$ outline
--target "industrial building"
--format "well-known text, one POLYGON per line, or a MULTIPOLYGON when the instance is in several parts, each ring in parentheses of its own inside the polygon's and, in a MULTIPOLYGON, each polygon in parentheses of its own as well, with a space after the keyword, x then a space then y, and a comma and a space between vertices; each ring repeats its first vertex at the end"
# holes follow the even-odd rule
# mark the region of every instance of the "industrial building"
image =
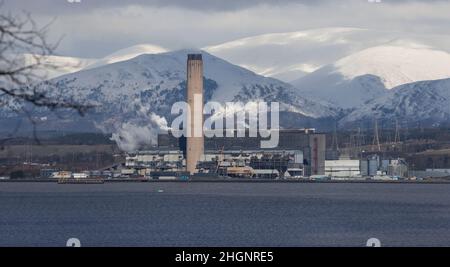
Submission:
POLYGON ((372 155, 364 159, 356 160, 347 159, 331 160, 325 160, 325 175, 338 179, 352 179, 359 178, 382 179, 388 180, 408 177, 408 166, 404 159, 383 159, 377 155, 372 155))
MULTIPOLYGON (((236 151, 214 150, 206 150, 197 163, 194 177, 203 177, 212 178, 216 177, 249 178, 276 179, 281 178, 305 178, 306 174, 306 166, 302 151, 296 150, 272 150, 268 151, 256 150, 240 150, 236 151)), ((174 179, 191 175, 186 168, 186 160, 184 156, 184 152, 179 150, 153 150, 151 151, 141 151, 127 157, 126 158, 125 168, 121 171, 124 176, 144 176, 158 179, 162 176, 166 177, 170 176, 174 179)))
POLYGON ((201 54, 189 54, 187 60, 187 102, 190 108, 187 121, 187 137, 176 138, 172 133, 158 134, 158 147, 151 151, 141 151, 127 157, 125 167, 122 171, 123 175, 133 176, 133 175, 157 178, 166 177, 178 178, 188 176, 223 177, 275 179, 280 178, 299 178, 325 174, 325 135, 316 133, 314 129, 282 130, 274 129, 269 131, 278 131, 279 142, 277 147, 269 149, 261 149, 261 142, 269 139, 258 136, 252 138, 248 132, 238 137, 237 131, 230 137, 231 130, 227 129, 226 137, 205 137, 203 131, 203 63, 201 54))
MULTIPOLYGON (((194 172, 196 177, 224 177, 276 179, 280 178, 293 179, 305 178, 314 175, 325 175, 325 135, 317 134, 311 129, 306 130, 280 130, 280 143, 276 149, 260 149, 260 138, 242 137, 215 137, 209 138, 205 137, 204 150, 196 164, 194 172)), ((155 150, 140 151, 127 157, 125 167, 122 174, 131 176, 135 175, 156 178, 161 176, 177 178, 193 174, 187 168, 187 138, 176 138, 169 134, 159 134, 158 139, 158 146, 155 150)))
MULTIPOLYGON (((325 175, 325 134, 315 133, 315 129, 299 129, 295 130, 279 130, 279 143, 277 147, 273 149, 264 149, 260 148, 260 142, 265 138, 257 137, 239 137, 236 135, 233 137, 219 137, 205 138, 204 143, 205 155, 231 154, 254 155, 279 155, 290 154, 294 158, 291 162, 297 164, 297 167, 304 170, 303 176, 320 175, 325 175), (301 163, 299 158, 301 154, 301 163)), ((176 138, 169 134, 160 134, 158 137, 158 149, 169 151, 186 151, 186 138, 176 138)), ((286 163, 282 170, 288 167, 286 163)))
POLYGON ((185 171, 186 167, 186 161, 183 155, 183 151, 175 151, 155 150, 150 151, 141 151, 134 154, 126 157, 125 168, 121 170, 123 175, 133 176, 135 175, 139 176, 159 178, 159 176, 165 176, 162 174, 168 175, 168 173, 172 173, 170 176, 176 177, 182 175, 187 175, 185 171))
POLYGON ((396 159, 382 159, 379 155, 374 155, 360 161, 360 167, 361 175, 365 177, 387 176, 396 177, 408 177, 408 168, 407 164, 405 160, 400 158, 396 159))
POLYGON ((360 160, 340 159, 342 160, 326 160, 325 163, 325 175, 332 177, 341 178, 350 178, 361 177, 360 166, 360 160))

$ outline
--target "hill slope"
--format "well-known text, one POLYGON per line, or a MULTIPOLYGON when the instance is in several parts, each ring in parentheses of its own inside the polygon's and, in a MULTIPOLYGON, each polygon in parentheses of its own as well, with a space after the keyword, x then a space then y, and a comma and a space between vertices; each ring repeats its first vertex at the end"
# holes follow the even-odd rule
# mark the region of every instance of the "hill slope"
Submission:
POLYGON ((437 126, 450 123, 450 79, 442 79, 444 80, 422 81, 404 85, 394 88, 385 95, 366 104, 359 107, 343 118, 340 122, 343 126, 358 122, 372 120, 375 118, 386 121, 395 122, 396 120, 405 125, 416 125, 418 124, 430 126, 437 126))
POLYGON ((450 78, 450 54, 446 52, 435 50, 425 46, 421 46, 414 44, 399 46, 379 46, 367 49, 344 58, 311 74, 292 82, 293 85, 306 94, 333 102, 342 107, 347 108, 354 108, 366 102, 379 97, 394 87, 409 83, 426 80, 433 80, 450 78))

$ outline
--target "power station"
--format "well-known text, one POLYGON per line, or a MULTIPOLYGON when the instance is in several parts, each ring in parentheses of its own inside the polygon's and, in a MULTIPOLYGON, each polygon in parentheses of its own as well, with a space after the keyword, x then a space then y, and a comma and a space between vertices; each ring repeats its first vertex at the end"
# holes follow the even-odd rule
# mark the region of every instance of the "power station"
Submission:
POLYGON ((259 135, 255 137, 247 133, 240 137, 235 129, 233 136, 225 135, 205 138, 203 126, 204 120, 203 109, 204 105, 203 60, 201 54, 187 54, 187 64, 186 101, 189 107, 185 129, 186 136, 179 138, 170 133, 158 134, 158 146, 155 150, 138 152, 136 155, 127 157, 126 165, 131 175, 137 173, 144 176, 149 176, 155 179, 168 179, 189 175, 193 178, 198 177, 206 177, 211 178, 220 177, 278 179, 282 178, 298 178, 325 175, 325 135, 318 133, 313 129, 305 129, 287 130, 273 129, 269 131, 278 131, 279 141, 277 147, 272 149, 261 149, 261 142, 268 139, 259 135))

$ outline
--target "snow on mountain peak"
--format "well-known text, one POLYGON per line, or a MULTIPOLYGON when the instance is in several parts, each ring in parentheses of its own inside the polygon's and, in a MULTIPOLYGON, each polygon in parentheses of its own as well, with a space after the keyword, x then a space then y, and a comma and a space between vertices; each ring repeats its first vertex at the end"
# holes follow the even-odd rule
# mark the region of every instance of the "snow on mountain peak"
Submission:
POLYGON ((51 79, 65 74, 77 72, 94 63, 97 59, 80 58, 63 56, 51 55, 42 56, 38 55, 26 54, 22 54, 22 58, 26 66, 36 64, 38 60, 42 65, 38 66, 37 69, 33 70, 33 74, 43 79, 51 79))
POLYGON ((113 63, 126 60, 133 58, 142 54, 157 54, 166 52, 168 51, 164 48, 156 45, 148 44, 138 44, 140 45, 135 45, 130 47, 119 50, 105 57, 105 59, 107 59, 112 60, 108 63, 113 63))
POLYGON ((343 108, 354 108, 366 102, 381 96, 394 87, 409 83, 426 80, 433 80, 450 78, 450 54, 444 51, 435 50, 425 45, 404 40, 397 40, 391 44, 372 47, 343 58, 312 73, 292 82, 294 86, 307 95, 332 102, 343 108))
POLYGON ((343 75, 346 79, 350 80, 360 76, 369 74, 379 77, 387 89, 391 89, 397 86, 408 83, 425 80, 433 80, 450 78, 450 54, 446 52, 432 49, 426 46, 413 45, 407 46, 398 46, 388 45, 386 46, 379 46, 367 49, 349 56, 338 61, 334 64, 336 71, 343 75))
POLYGON ((135 45, 130 47, 119 50, 97 61, 93 64, 86 68, 93 68, 105 65, 123 61, 128 60, 143 54, 156 54, 163 53, 169 51, 164 48, 156 45, 148 44, 141 44, 135 45))
POLYGON ((273 77, 285 81, 291 81, 314 71, 323 66, 331 63, 350 54, 381 43, 389 42, 393 38, 385 33, 359 28, 321 28, 307 30, 283 33, 273 33, 243 38, 229 42, 204 48, 204 50, 219 57, 251 70, 261 75, 273 77))

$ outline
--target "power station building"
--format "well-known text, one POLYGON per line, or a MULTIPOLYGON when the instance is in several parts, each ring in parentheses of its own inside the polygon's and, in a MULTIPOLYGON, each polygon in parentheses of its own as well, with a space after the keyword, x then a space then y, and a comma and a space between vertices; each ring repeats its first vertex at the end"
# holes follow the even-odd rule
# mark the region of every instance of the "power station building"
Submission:
POLYGON ((278 146, 268 149, 261 148, 261 143, 270 138, 264 138, 259 135, 253 137, 247 132, 238 136, 237 131, 230 137, 230 129, 221 137, 205 137, 203 130, 203 63, 201 54, 189 54, 187 60, 187 103, 189 107, 186 124, 187 137, 176 138, 172 133, 158 134, 158 146, 154 151, 140 152, 133 156, 128 157, 126 165, 139 171, 141 175, 155 175, 159 177, 164 177, 170 172, 179 177, 181 172, 198 175, 202 174, 235 177, 270 178, 279 178, 283 177, 300 178, 325 174, 325 135, 316 133, 314 129, 282 130, 277 129, 269 131, 278 131, 279 140, 278 146))
MULTIPOLYGON (((325 134, 315 133, 315 131, 310 129, 296 129, 294 130, 279 130, 279 143, 277 147, 269 149, 262 149, 260 145, 263 138, 259 137, 236 137, 213 137, 204 139, 204 154, 212 154, 223 153, 227 154, 250 153, 278 154, 282 154, 286 152, 291 152, 294 154, 301 154, 302 158, 301 163, 304 170, 304 176, 321 175, 325 175, 325 159, 326 143, 325 134)), ((186 148, 186 138, 176 138, 169 134, 160 134, 158 137, 158 149, 166 151, 182 151, 187 154, 189 152, 186 148)))

